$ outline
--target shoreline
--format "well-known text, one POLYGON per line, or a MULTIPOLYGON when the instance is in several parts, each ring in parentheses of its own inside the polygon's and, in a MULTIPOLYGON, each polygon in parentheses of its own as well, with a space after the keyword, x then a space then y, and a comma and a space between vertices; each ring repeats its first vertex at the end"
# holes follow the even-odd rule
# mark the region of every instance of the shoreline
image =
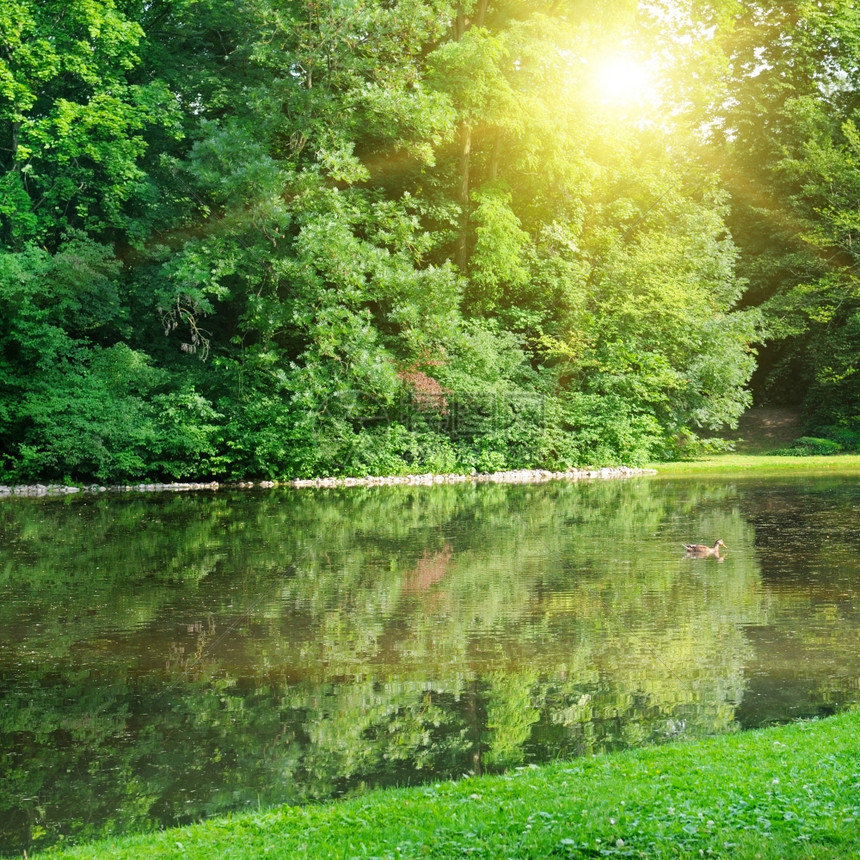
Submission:
POLYGON ((856 761, 860 751, 860 714, 845 712, 823 719, 563 759, 541 765, 513 766, 504 774, 473 776, 406 787, 377 788, 360 795, 304 805, 273 804, 269 807, 216 815, 203 821, 145 833, 130 833, 47 848, 46 856, 76 860, 136 860, 140 857, 191 858, 271 856, 305 858, 464 856, 463 847, 481 846, 483 856, 518 858, 625 856, 667 858, 715 857, 725 860, 756 860, 762 858, 858 857, 860 831, 857 827, 856 761))
POLYGON ((0 498, 60 496, 64 495, 139 492, 165 492, 216 491, 222 489, 276 488, 280 487, 324 489, 354 487, 412 486, 428 486, 467 483, 497 483, 516 484, 541 483, 560 480, 573 481, 624 478, 658 474, 655 469, 618 466, 595 469, 579 469, 556 472, 537 469, 527 469, 475 474, 417 474, 393 476, 345 477, 332 477, 278 481, 262 481, 143 483, 116 485, 89 484, 80 486, 52 484, 0 485, 0 498))

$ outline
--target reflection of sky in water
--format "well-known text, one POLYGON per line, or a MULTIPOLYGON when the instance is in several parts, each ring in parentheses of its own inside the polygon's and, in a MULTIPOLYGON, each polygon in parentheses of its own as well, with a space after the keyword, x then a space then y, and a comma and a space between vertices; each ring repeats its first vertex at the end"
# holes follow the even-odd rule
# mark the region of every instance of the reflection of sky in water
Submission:
POLYGON ((860 620, 856 561, 860 494, 852 478, 795 480, 635 480, 576 484, 448 486, 9 501, 0 506, 4 558, 0 570, 0 747, 9 764, 0 775, 0 794, 13 800, 0 832, 2 850, 18 851, 54 841, 59 833, 94 836, 113 818, 121 829, 186 820, 244 806, 332 797, 372 784, 406 783, 830 712, 860 699, 860 620), (719 536, 728 546, 723 559, 686 557, 681 543, 713 543, 719 536))

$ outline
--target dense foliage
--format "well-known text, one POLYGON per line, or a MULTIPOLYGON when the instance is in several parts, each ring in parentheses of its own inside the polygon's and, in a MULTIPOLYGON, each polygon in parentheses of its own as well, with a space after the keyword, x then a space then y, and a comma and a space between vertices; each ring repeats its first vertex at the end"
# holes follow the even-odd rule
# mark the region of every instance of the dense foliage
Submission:
POLYGON ((857 275, 857 161, 860 145, 856 125, 860 79, 860 12, 852 2, 829 0, 820 2, 738 4, 734 18, 719 39, 730 70, 721 121, 715 128, 711 148, 734 202, 728 223, 740 251, 739 273, 749 282, 745 303, 762 307, 769 345, 754 382, 762 400, 803 407, 809 430, 856 449, 858 441, 860 406, 857 365, 860 348, 860 298, 857 275))
POLYGON ((854 374, 858 325, 852 245, 858 137, 853 118, 860 17, 847 0, 777 4, 508 0, 241 0, 8 0, 0 12, 0 479, 119 481, 142 477, 278 477, 638 463, 698 449, 749 406, 757 343, 772 341, 761 391, 807 405, 820 434, 851 436, 859 393, 854 374), (658 64, 654 91, 639 100, 606 97, 594 83, 601 57, 620 50, 658 64))

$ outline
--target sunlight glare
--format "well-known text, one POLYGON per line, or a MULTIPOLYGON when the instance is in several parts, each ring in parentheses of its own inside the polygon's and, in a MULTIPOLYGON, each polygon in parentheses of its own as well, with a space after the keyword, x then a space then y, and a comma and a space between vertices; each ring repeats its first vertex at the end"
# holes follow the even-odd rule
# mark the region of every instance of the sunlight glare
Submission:
POLYGON ((614 54, 605 56, 595 61, 592 66, 592 85, 597 95, 603 103, 624 106, 639 104, 646 106, 653 106, 660 103, 652 73, 647 65, 626 54, 614 54))

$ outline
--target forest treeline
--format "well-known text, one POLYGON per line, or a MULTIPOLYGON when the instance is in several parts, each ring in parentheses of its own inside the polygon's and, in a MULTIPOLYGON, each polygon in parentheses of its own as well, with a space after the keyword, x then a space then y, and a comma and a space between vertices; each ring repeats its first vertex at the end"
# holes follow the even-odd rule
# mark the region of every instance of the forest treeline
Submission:
POLYGON ((860 433, 858 250, 860 13, 850 0, 770 3, 702 0, 79 0, 5 0, 0 18, 0 480, 118 481, 139 478, 297 477, 642 463, 714 447, 753 400, 802 406, 809 431, 856 448, 860 433), (612 56, 628 64, 630 81, 608 91, 612 56))

